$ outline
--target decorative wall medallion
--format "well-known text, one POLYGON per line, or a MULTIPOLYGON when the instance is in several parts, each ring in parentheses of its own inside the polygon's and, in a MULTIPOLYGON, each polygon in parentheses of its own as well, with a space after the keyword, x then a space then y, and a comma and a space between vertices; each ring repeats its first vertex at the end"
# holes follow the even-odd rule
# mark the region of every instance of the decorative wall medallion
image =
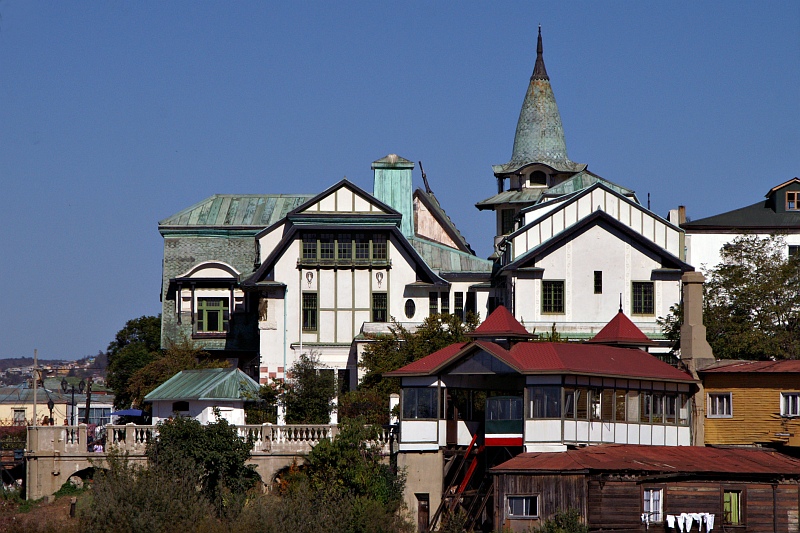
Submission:
POLYGON ((314 276, 315 275, 311 272, 307 272, 305 276, 309 288, 311 287, 314 276))
POLYGON ((382 272, 377 272, 376 274, 376 278, 378 286, 379 289, 381 286, 384 275, 382 272))

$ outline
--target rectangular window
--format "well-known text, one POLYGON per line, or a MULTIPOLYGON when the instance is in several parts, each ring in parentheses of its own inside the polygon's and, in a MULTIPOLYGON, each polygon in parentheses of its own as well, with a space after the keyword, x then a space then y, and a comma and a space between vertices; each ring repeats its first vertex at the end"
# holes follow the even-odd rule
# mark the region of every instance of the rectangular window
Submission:
POLYGON ((557 386, 535 386, 529 388, 529 404, 528 417, 534 419, 561 418, 561 387, 557 386))
POLYGON ((228 330, 229 311, 227 298, 197 298, 197 332, 224 332, 228 330))
POLYGON ((614 413, 614 389, 603 389, 601 395, 601 417, 602 421, 609 422, 613 421, 614 413))
POLYGON ((350 383, 351 369, 339 369, 337 372, 337 388, 338 394, 342 394, 346 393, 350 391, 350 383))
POLYGON ((316 234, 312 233, 308 233, 303 235, 302 239, 303 243, 302 254, 302 258, 305 260, 316 260, 318 256, 317 255, 317 239, 316 234))
POLYGON ((454 313, 462 323, 465 319, 464 307, 463 292, 454 292, 454 313))
POLYGON ((337 241, 337 258, 339 261, 343 261, 347 262, 352 260, 352 236, 349 234, 339 234, 337 241))
POLYGON ((781 393, 781 416, 794 417, 800 416, 800 393, 781 393))
POLYGON ((449 314, 449 293, 443 292, 442 292, 440 296, 441 304, 441 314, 449 314))
POLYGON ((643 511, 649 519, 649 522, 663 522, 662 513, 663 493, 663 489, 645 488, 643 492, 643 511))
POLYGON ((515 218, 515 209, 502 209, 501 212, 501 234, 504 235, 514 232, 515 226, 514 220, 515 218))
POLYGON ((710 418, 728 418, 732 417, 732 395, 729 391, 725 393, 708 393, 708 412, 707 416, 710 418))
POLYGON ((788 191, 786 194, 786 210, 790 210, 792 211, 796 210, 800 210, 800 192, 794 191, 788 191))
POLYGON ((622 422, 626 421, 626 391, 622 390, 615 390, 615 420, 618 422, 622 422))
POLYGON ((320 238, 319 250, 319 254, 320 260, 325 261, 331 262, 335 259, 334 250, 334 238, 333 234, 322 234, 320 238))
POLYGON ((471 313, 477 315, 477 310, 476 293, 472 292, 467 292, 466 296, 465 315, 471 313))
POLYGON ((542 313, 559 314, 564 314, 564 281, 548 281, 542 280, 542 313))
POLYGON ((736 490, 724 490, 723 495, 723 524, 730 525, 743 525, 742 506, 742 491, 736 490))
POLYGON ((633 302, 633 309, 631 313, 641 315, 654 315, 654 286, 653 282, 632 282, 633 302))
POLYGON ((372 259, 376 261, 385 261, 387 258, 387 243, 386 236, 382 234, 374 234, 372 244, 372 259))
POLYGON ((575 405, 576 391, 574 388, 566 387, 564 389, 564 417, 567 419, 575 419, 575 405))
POLYGON ((524 519, 536 518, 539 516, 538 505, 538 496, 532 495, 530 496, 507 496, 506 503, 506 514, 507 518, 526 518, 524 519))
POLYGON ((575 407, 576 418, 579 420, 588 420, 588 416, 589 412, 588 408, 589 390, 587 389, 575 389, 575 407))
POLYGON ((789 245, 788 248, 788 257, 790 258, 797 257, 795 256, 800 257, 800 245, 789 245))
POLYGON ((590 419, 594 421, 599 421, 601 418, 601 391, 596 389, 592 389, 588 391, 589 395, 590 409, 590 419))
POLYGON ((603 288, 602 271, 594 271, 594 294, 602 294, 603 288))
MULTIPOLYGON (((89 424, 95 424, 99 426, 103 426, 111 422, 111 408, 105 407, 98 408, 90 407, 89 416, 89 424)), ((80 407, 78 410, 78 418, 81 423, 84 420, 86 411, 85 407, 80 407)))
POLYGON ((627 395, 627 414, 626 418, 628 422, 635 422, 639 420, 639 391, 629 391, 627 395))
POLYGON ((434 315, 439 313, 438 302, 438 292, 429 292, 429 315, 434 315))
POLYGON ((678 419, 678 424, 684 426, 689 426, 689 417, 690 407, 689 402, 691 401, 688 395, 684 394, 680 394, 678 397, 679 406, 678 419))
POLYGON ((27 425, 26 414, 26 409, 13 409, 13 413, 12 424, 16 426, 27 425))
POLYGON ((317 331, 318 323, 318 297, 317 293, 304 292, 302 295, 302 330, 308 332, 317 331))
POLYGON ((356 234, 354 238, 355 244, 355 257, 356 261, 366 261, 370 259, 370 243, 366 238, 364 234, 356 234))
POLYGON ((676 425, 677 407, 677 396, 673 394, 669 394, 664 396, 664 414, 666 423, 672 425, 676 425))
POLYGON ((387 293, 372 293, 372 322, 387 322, 387 293))
POLYGON ((415 387, 402 389, 403 395, 403 419, 438 419, 437 387, 415 387))

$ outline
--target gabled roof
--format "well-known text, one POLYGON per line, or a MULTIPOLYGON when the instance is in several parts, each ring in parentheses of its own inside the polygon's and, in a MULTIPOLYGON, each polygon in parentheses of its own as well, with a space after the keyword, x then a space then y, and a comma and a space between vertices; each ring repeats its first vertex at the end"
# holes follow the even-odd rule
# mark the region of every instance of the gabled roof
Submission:
MULTIPOLYGON (((561 246, 575 235, 601 223, 607 224, 626 235, 633 241, 638 243, 644 248, 649 250, 661 258, 662 264, 668 268, 674 268, 684 272, 695 270, 692 266, 677 257, 623 223, 601 210, 597 210, 539 245, 529 250, 510 263, 503 267, 503 270, 515 270, 525 267, 538 256, 546 255, 561 246)), ((538 223, 535 221, 507 237, 512 238, 527 228, 538 223)))
POLYGON ((800 373, 800 360, 760 361, 740 361, 720 361, 714 366, 697 371, 701 373, 712 373, 716 374, 733 373, 800 373))
POLYGON ((519 116, 512 153, 511 161, 505 164, 492 166, 496 176, 513 173, 532 163, 542 163, 560 172, 578 172, 586 168, 585 164, 575 163, 568 158, 561 119, 549 79, 544 66, 541 28, 539 28, 536 62, 519 116))
POLYGON ((791 179, 770 189, 764 197, 768 197, 775 192, 791 184, 800 184, 800 178, 796 177, 791 179))
POLYGON ((589 187, 597 183, 601 183, 611 190, 621 195, 631 198, 638 204, 638 200, 635 195, 635 191, 628 189, 601 177, 587 170, 578 173, 559 184, 545 190, 539 200, 539 203, 548 199, 580 191, 589 187))
POLYGON ((624 346, 648 346, 658 344, 652 341, 627 317, 621 307, 619 312, 594 337, 586 342, 589 343, 624 346))
POLYGON ((492 271, 493 265, 491 261, 477 257, 473 254, 454 249, 448 246, 418 237, 409 237, 408 241, 429 267, 433 270, 440 273, 484 273, 488 275, 492 271))
POLYGON ((433 193, 429 193, 418 188, 413 192, 413 197, 418 199, 423 203, 434 218, 436 219, 447 234, 457 245, 461 251, 475 255, 474 251, 461 233, 441 206, 433 193))
POLYGON ((163 400, 240 400, 255 397, 260 387, 253 379, 237 368, 213 368, 209 369, 185 370, 180 372, 145 396, 145 401, 149 402, 163 400))
POLYGON ((467 335, 474 338, 491 337, 489 338, 502 337, 533 337, 526 329, 510 312, 506 307, 501 305, 496 308, 475 330, 467 335))
POLYGON ((217 194, 160 221, 159 228, 191 227, 197 228, 252 227, 262 228, 270 225, 285 217, 288 213, 314 196, 309 194, 237 195, 217 194))
POLYGON ((303 215, 312 216, 319 216, 320 213, 311 212, 303 213, 309 207, 315 204, 334 193, 339 189, 346 188, 369 203, 374 205, 386 214, 398 217, 402 215, 390 206, 379 200, 373 196, 345 178, 344 178, 324 191, 311 198, 291 211, 287 215, 291 221, 303 215))
POLYGON ((569 374, 690 383, 696 382, 690 375, 641 350, 579 343, 525 342, 517 343, 508 350, 493 342, 477 340, 470 343, 451 345, 428 356, 385 375, 391 377, 414 376, 428 376, 445 373, 447 369, 478 350, 488 353, 524 375, 552 374, 569 374))
POLYGON ((765 200, 752 205, 705 218, 683 223, 681 227, 689 233, 705 230, 759 230, 763 231, 776 230, 783 231, 800 228, 800 211, 794 212, 776 212, 772 205, 770 200, 765 200))
POLYGON ((559 452, 542 452, 523 453, 491 469, 491 473, 576 472, 629 472, 675 474, 686 473, 709 474, 774 475, 792 477, 800 476, 800 460, 777 452, 751 448, 718 448, 694 446, 662 446, 603 444, 559 452))

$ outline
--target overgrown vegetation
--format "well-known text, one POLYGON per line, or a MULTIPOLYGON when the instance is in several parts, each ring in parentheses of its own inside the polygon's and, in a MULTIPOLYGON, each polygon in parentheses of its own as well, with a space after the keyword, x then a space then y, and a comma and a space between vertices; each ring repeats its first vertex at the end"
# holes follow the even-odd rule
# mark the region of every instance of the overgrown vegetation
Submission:
MULTIPOLYGON (((704 288, 704 321, 707 331, 707 338, 716 358, 772 360, 776 359, 797 359, 800 354, 800 257, 787 258, 785 254, 786 246, 784 239, 779 236, 761 237, 744 235, 724 245, 721 250, 721 263, 705 271, 706 281, 704 288)), ((666 317, 659 317, 659 323, 666 336, 673 341, 679 341, 682 321, 682 307, 677 303, 666 317)))
POLYGON ((588 527, 583 522, 579 511, 574 508, 568 508, 570 509, 557 511, 552 518, 547 519, 541 526, 532 530, 532 533, 588 533, 588 527))

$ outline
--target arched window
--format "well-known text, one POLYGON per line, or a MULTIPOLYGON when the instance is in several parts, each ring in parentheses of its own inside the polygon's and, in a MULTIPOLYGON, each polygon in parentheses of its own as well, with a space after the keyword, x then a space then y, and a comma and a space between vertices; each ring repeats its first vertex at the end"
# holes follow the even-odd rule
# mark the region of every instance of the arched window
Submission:
POLYGON ((547 185, 547 175, 542 171, 537 170, 531 173, 529 177, 529 185, 547 185))

